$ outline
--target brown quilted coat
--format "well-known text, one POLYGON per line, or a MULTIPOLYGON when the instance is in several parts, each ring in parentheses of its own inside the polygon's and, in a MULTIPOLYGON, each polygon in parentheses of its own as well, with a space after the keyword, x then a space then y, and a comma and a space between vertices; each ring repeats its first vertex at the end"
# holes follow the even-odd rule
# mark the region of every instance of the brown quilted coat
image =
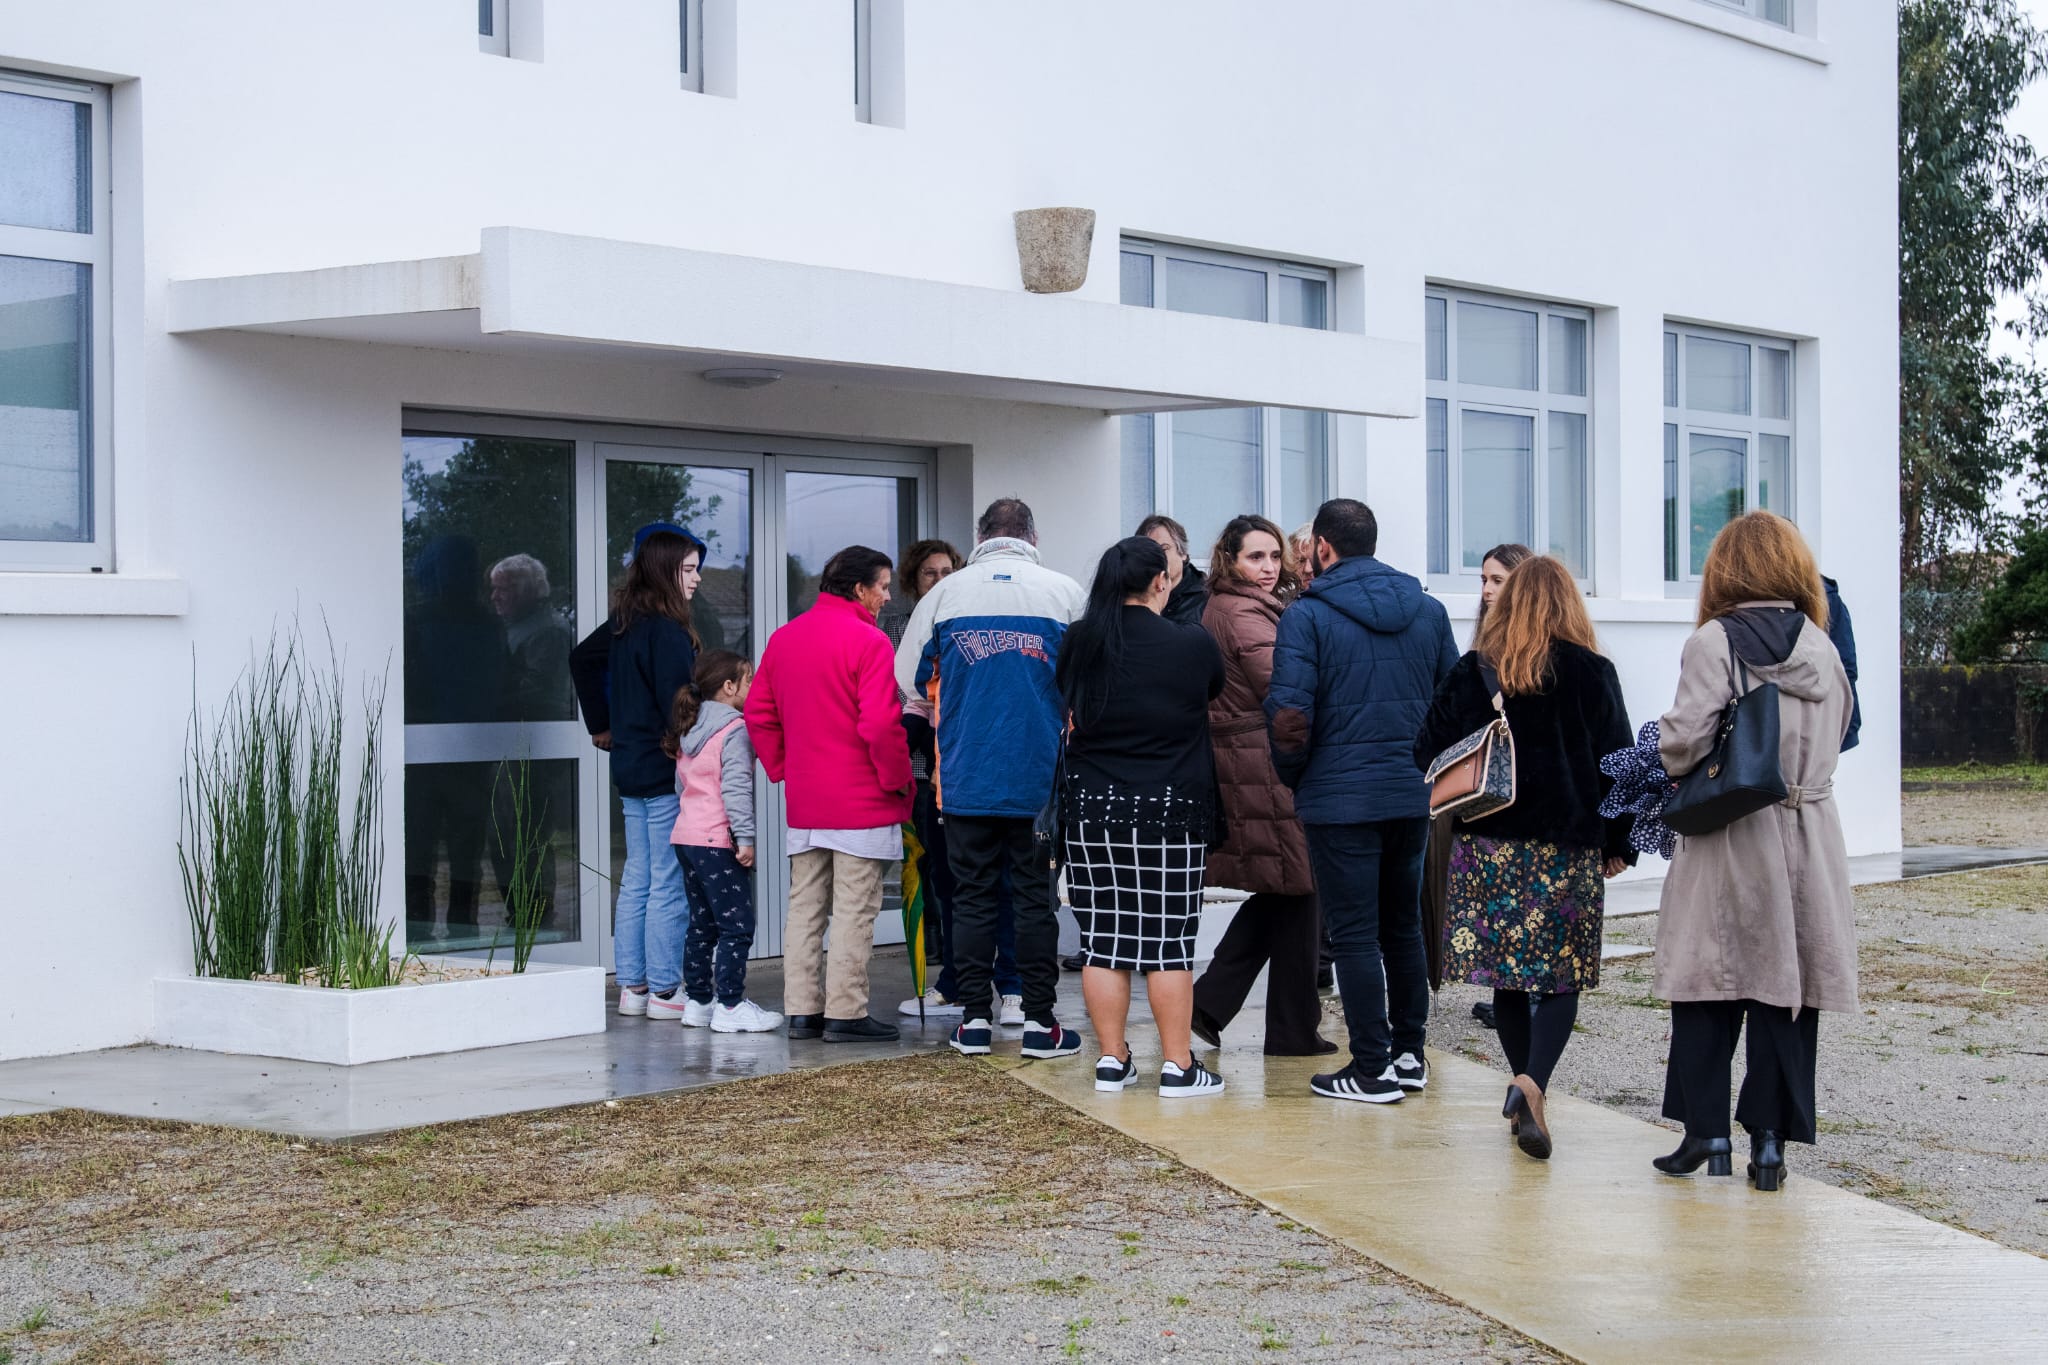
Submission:
POLYGON ((1283 604, 1275 596, 1244 582, 1211 576, 1209 601, 1201 620, 1223 654, 1226 676, 1222 693, 1208 705, 1211 733, 1228 838, 1208 855, 1206 884, 1245 891, 1295 895, 1311 893, 1313 886, 1304 833, 1296 816, 1291 792, 1280 782, 1272 764, 1263 704, 1271 681, 1275 635, 1283 604))

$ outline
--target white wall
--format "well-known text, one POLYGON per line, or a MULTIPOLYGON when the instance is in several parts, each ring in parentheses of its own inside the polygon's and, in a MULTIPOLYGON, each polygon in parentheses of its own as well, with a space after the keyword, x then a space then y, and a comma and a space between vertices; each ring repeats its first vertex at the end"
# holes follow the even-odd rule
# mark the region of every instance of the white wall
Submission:
MULTIPOLYGON (((189 953, 173 854, 180 744, 192 686, 214 698, 273 618, 318 606, 361 661, 396 651, 400 632, 398 428, 406 405, 941 445, 940 532, 965 542, 973 509, 1000 493, 1034 501, 1049 561, 1081 577, 1116 527, 1115 425, 1089 413, 790 381, 752 394, 717 390, 659 360, 569 362, 251 336, 171 338, 160 330, 166 280, 472 252, 485 225, 516 225, 1016 288, 1010 211, 1075 202, 1101 213, 1089 295, 1112 300, 1120 230, 1338 265, 1343 325, 1419 340, 1425 280, 1556 297, 1597 308, 1596 613, 1638 721, 1663 709, 1690 604, 1666 601, 1661 576, 1660 328, 1666 315, 1816 339, 1801 350, 1801 520, 1856 612, 1864 669, 1865 747, 1846 761, 1841 803, 1855 853, 1897 847, 1894 31, 1889 5, 1820 0, 1821 64, 1608 0, 1465 0, 1421 6, 1302 0, 1284 10, 1212 0, 984 5, 904 0, 903 128, 859 126, 851 117, 841 0, 738 0, 728 98, 680 92, 671 60, 674 6, 649 0, 547 0, 540 63, 480 55, 464 0, 373 0, 324 11, 237 0, 174 7, 134 0, 0 0, 0 66, 69 71, 114 82, 117 192, 116 523, 120 574, 173 575, 189 587, 189 611, 167 618, 12 615, 0 583, 0 643, 8 704, 0 718, 0 902, 11 939, 0 961, 0 1057, 131 1042, 144 1034, 150 974, 182 968, 189 953)), ((1386 559, 1422 564, 1421 424, 1347 419, 1340 424, 1339 491, 1370 496, 1382 512, 1386 559)), ((399 905, 396 808, 387 906, 399 905)))

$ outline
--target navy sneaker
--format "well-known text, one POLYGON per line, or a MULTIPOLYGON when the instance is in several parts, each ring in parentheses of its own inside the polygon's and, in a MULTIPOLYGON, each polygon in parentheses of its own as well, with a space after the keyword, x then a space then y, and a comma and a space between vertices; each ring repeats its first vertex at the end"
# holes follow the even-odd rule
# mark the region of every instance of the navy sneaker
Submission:
POLYGON ((1404 1091, 1419 1092, 1426 1088, 1428 1076, 1426 1060, 1419 1059, 1414 1053, 1404 1052, 1393 1060, 1392 1069, 1396 1082, 1404 1091))
POLYGON ((1133 1059, 1127 1048, 1125 1057, 1121 1060, 1108 1056, 1101 1057, 1096 1065, 1095 1086, 1096 1091, 1119 1092, 1135 1083, 1138 1079, 1133 1059))
POLYGON ((1370 1074, 1354 1060, 1338 1072, 1313 1076, 1310 1089, 1317 1095, 1330 1098, 1378 1104, 1399 1103, 1405 1094, 1390 1064, 1377 1076, 1370 1074))
POLYGON ((960 1053, 968 1055, 983 1055, 991 1052, 992 1030, 987 1018, 977 1018, 964 1021, 953 1030, 948 1040, 950 1046, 960 1053))
POLYGON ((1082 1042, 1081 1036, 1049 1020, 1027 1023, 1022 1041, 1021 1052, 1026 1058, 1053 1059, 1074 1055, 1079 1052, 1082 1042))
POLYGON ((1223 1093, 1225 1081, 1197 1060, 1192 1059, 1189 1068, 1183 1069, 1171 1061, 1163 1062, 1158 1084, 1158 1093, 1162 1098, 1175 1099, 1198 1097, 1223 1093))

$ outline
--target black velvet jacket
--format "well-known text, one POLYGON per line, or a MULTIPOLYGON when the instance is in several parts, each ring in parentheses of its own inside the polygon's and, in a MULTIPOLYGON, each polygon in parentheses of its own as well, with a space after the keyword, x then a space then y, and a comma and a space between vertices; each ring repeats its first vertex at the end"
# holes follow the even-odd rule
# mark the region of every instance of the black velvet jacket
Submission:
MULTIPOLYGON (((1598 815, 1598 806, 1613 781, 1598 770, 1604 755, 1633 745, 1633 736, 1615 669, 1609 659, 1576 645, 1560 642, 1553 647, 1551 680, 1543 692, 1505 698, 1505 709, 1516 749, 1516 802, 1508 808, 1457 827, 1488 838, 1521 838, 1601 851, 1607 856, 1636 860, 1627 838, 1633 816, 1607 820, 1598 815)), ((1413 750, 1418 768, 1426 769, 1438 753, 1484 725, 1494 714, 1473 652, 1463 655, 1436 693, 1413 750)))

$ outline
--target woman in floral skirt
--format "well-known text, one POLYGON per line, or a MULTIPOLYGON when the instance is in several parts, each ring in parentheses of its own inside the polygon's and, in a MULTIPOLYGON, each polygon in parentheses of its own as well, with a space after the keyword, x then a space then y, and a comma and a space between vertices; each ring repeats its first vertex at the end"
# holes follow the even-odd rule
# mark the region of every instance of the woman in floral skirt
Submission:
POLYGON ((1492 987, 1499 1035, 1513 1078, 1503 1110, 1524 1153, 1545 1160, 1553 1149, 1543 1099, 1576 1020, 1578 992, 1598 985, 1605 883, 1635 860, 1628 843, 1629 816, 1607 821, 1597 811, 1610 781, 1598 769, 1602 755, 1631 745, 1632 734, 1615 669, 1600 653, 1576 583, 1559 560, 1537 555, 1511 571, 1481 623, 1474 649, 1462 657, 1435 696, 1415 749, 1418 767, 1494 718, 1498 692, 1514 740, 1517 782, 1513 805, 1458 826, 1449 866, 1446 977, 1492 987))

